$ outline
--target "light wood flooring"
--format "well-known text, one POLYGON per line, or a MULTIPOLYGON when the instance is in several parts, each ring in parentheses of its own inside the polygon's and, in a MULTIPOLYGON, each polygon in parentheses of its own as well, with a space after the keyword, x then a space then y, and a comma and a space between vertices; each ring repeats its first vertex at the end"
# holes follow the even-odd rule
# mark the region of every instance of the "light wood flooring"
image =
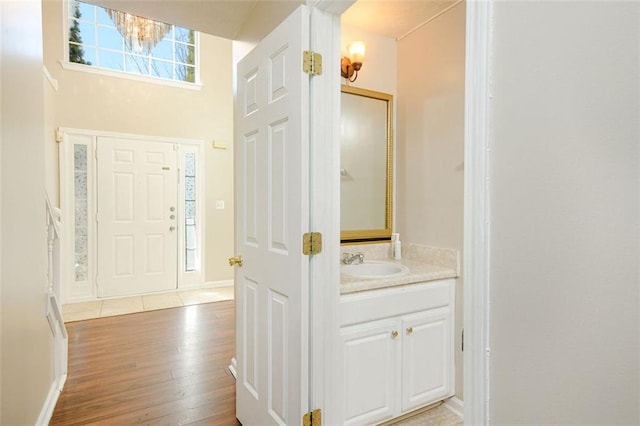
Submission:
POLYGON ((133 425, 137 424, 198 425, 238 425, 235 415, 235 381, 226 368, 234 354, 235 336, 234 301, 211 303, 67 323, 69 335, 69 369, 67 381, 54 412, 51 425, 133 425))

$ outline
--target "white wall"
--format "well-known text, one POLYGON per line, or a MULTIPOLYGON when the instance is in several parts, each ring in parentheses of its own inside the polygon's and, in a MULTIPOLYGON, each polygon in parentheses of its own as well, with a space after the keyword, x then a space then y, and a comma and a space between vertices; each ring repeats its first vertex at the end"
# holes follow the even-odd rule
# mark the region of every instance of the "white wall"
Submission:
POLYGON ((2 206, 0 227, 1 239, 0 311, 1 315, 1 412, 0 425, 33 425, 37 420, 53 380, 52 357, 52 335, 46 319, 47 264, 46 259, 47 252, 44 192, 45 186, 45 167, 43 137, 44 129, 41 12, 40 1, 36 0, 0 1, 2 41, 1 58, 1 132, 2 148, 0 205, 2 206))
MULTIPOLYGON (((205 140, 206 198, 205 213, 207 218, 205 271, 207 282, 233 279, 233 269, 228 266, 227 258, 233 255, 233 101, 231 41, 204 34, 200 38, 200 53, 202 90, 192 90, 95 74, 63 69, 58 62, 64 57, 63 10, 61 1, 44 1, 43 5, 45 42, 45 64, 50 72, 59 81, 59 89, 54 96, 56 126, 176 138, 205 140), (227 144, 227 150, 213 149, 212 144, 214 140, 227 144), (216 200, 224 200, 225 210, 216 210, 215 205, 216 200)), ((47 161, 49 173, 57 173, 57 168, 51 164, 57 163, 57 157, 49 156, 47 161)))
MULTIPOLYGON (((464 143, 465 61, 465 3, 460 3, 398 42, 398 99, 397 182, 396 223, 402 239, 406 242, 456 249, 462 252, 463 238, 464 143)), ((462 353, 461 349, 462 313, 462 279, 458 279, 456 285, 456 329, 455 338, 456 396, 462 399, 462 353)))
POLYGON ((493 22, 490 180, 491 243, 490 260, 490 376, 492 424, 640 424, 639 280, 640 110, 640 4, 636 2, 495 2, 493 22))

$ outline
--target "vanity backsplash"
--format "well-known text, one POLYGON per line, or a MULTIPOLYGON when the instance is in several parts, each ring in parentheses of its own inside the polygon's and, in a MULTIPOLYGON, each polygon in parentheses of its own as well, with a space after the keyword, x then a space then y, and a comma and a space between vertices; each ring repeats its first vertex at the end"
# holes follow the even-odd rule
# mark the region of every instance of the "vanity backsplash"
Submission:
MULTIPOLYGON (((452 249, 434 247, 415 244, 405 244, 402 248, 402 258, 405 260, 425 263, 454 270, 457 276, 460 274, 460 258, 459 251, 452 249)), ((381 243, 377 244, 369 244, 349 245, 341 246, 341 258, 344 253, 364 253, 364 260, 392 260, 391 243, 381 243)))

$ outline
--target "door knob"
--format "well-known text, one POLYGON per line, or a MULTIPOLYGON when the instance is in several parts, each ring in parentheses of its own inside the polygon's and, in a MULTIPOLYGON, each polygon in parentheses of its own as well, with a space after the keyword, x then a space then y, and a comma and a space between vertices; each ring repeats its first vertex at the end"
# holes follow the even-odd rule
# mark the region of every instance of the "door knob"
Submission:
POLYGON ((238 256, 234 257, 231 257, 227 260, 229 260, 229 265, 231 266, 238 265, 238 267, 242 267, 243 265, 243 261, 242 256, 238 256))
POLYGON ((174 212, 175 211, 175 207, 171 207, 169 208, 171 212, 174 212))
POLYGON ((170 226, 169 229, 170 231, 174 231, 175 229, 175 227, 174 226, 170 226))
POLYGON ((174 220, 175 219, 175 215, 170 215, 170 219, 174 220))
POLYGON ((399 334, 397 330, 396 332, 395 330, 391 332, 391 335, 392 339, 397 339, 399 334))
POLYGON ((414 330, 413 331, 413 327, 408 327, 406 330, 407 334, 410 335, 412 334, 414 330))

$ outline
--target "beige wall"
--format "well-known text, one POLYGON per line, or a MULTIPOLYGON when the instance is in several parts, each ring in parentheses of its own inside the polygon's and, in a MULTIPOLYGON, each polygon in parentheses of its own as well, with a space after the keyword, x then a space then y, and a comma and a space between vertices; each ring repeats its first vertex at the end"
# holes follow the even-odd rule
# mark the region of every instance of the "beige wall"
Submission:
POLYGON ((47 78, 43 76, 44 92, 44 118, 45 122, 43 139, 44 143, 45 161, 45 187, 48 195, 53 206, 60 206, 59 168, 58 145, 55 139, 55 132, 57 127, 55 97, 56 93, 51 81, 47 78))
MULTIPOLYGON (((397 185, 396 224, 404 242, 456 249, 462 252, 463 238, 463 187, 464 129, 465 26, 465 4, 460 3, 398 42, 398 74, 397 185)), ((456 333, 455 344, 456 376, 456 395, 462 399, 462 353, 461 348, 462 312, 462 280, 458 278, 456 288, 456 333)))
MULTIPOLYGON (((233 269, 226 264, 226 259, 233 255, 233 104, 231 41, 204 34, 200 37, 200 50, 202 90, 192 90, 95 74, 63 69, 59 63, 63 56, 62 2, 46 0, 43 4, 45 43, 45 64, 51 73, 59 81, 59 89, 55 94, 56 126, 177 138, 205 140, 206 198, 206 281, 228 280, 233 278, 233 269), (227 150, 212 149, 214 139, 227 145, 227 150), (224 200, 226 209, 215 210, 215 200, 224 200)), ((58 161, 52 155, 48 159, 48 164, 58 161)))
POLYGON ((46 295, 47 289, 46 266, 47 246, 45 228, 45 206, 44 202, 45 170, 43 137, 44 129, 41 14, 40 1, 0 1, 2 41, 1 58, 1 138, 2 142, 1 183, 1 263, 0 290, 2 297, 0 304, 1 320, 1 412, 0 425, 32 425, 36 423, 53 380, 52 362, 52 335, 46 319, 46 295))
POLYGON ((492 69, 490 187, 491 234, 490 271, 491 419, 493 424, 640 424, 639 280, 640 112, 640 4, 636 2, 496 2, 494 6, 491 63, 492 69))

